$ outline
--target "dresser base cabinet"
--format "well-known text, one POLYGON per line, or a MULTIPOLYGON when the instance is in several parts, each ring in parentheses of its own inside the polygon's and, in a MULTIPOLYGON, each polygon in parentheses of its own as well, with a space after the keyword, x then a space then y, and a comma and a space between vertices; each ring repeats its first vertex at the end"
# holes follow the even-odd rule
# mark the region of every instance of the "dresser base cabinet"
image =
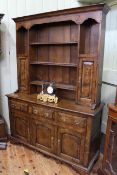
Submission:
POLYGON ((12 94, 8 96, 9 101, 11 133, 11 138, 17 142, 22 143, 32 148, 52 157, 62 161, 72 166, 82 174, 88 174, 90 171, 94 162, 98 156, 100 144, 100 130, 101 116, 103 105, 100 105, 96 110, 92 110, 87 107, 84 113, 84 108, 79 105, 75 105, 75 104, 68 101, 62 101, 55 105, 55 104, 46 103, 42 103, 36 100, 36 97, 30 95, 12 94), (64 109, 64 105, 69 107, 64 109))
POLYGON ((6 141, 7 139, 6 125, 4 120, 0 115, 0 141, 3 142, 1 141, 6 141))

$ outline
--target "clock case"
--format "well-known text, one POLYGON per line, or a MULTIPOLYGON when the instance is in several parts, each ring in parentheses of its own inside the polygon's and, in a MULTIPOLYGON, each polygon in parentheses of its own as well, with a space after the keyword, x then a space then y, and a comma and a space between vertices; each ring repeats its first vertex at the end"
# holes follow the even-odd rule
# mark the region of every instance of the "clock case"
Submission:
POLYGON ((53 95, 51 96, 56 95, 56 86, 54 82, 46 83, 46 82, 42 84, 42 89, 41 93, 46 94, 53 95), (49 88, 51 88, 50 91, 49 93, 49 88), (52 89, 52 93, 51 91, 52 89))

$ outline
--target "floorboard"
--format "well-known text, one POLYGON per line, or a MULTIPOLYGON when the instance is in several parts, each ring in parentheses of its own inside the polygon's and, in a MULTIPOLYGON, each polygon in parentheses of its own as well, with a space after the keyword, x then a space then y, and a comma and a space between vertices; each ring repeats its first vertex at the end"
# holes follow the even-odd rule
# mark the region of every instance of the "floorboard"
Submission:
MULTIPOLYGON (((50 158, 48 158, 43 155, 39 153, 29 149, 21 145, 17 145, 9 143, 6 150, 0 150, 0 175, 24 175, 24 170, 27 169, 28 169, 29 173, 29 175, 79 175, 78 173, 71 168, 69 167, 65 164, 60 163, 50 158)), ((97 168, 99 167, 101 160, 98 160, 91 173, 91 175, 95 174, 97 168)))

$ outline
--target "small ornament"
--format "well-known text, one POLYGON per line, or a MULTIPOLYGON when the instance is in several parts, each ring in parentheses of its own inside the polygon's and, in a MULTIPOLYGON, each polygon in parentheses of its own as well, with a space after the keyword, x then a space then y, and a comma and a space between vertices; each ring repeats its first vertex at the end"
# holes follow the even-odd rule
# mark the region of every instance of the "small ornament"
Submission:
POLYGON ((37 95, 37 99, 42 101, 45 102, 57 103, 58 101, 58 97, 54 96, 56 95, 52 95, 44 94, 41 93, 37 95))
POLYGON ((47 84, 45 81, 45 84, 42 84, 42 89, 41 93, 37 95, 37 99, 43 101, 44 102, 57 103, 58 101, 58 96, 57 98, 55 94, 56 86, 55 88, 55 83, 52 83, 54 82, 47 84))
POLYGON ((29 175, 29 173, 28 169, 25 169, 24 172, 25 175, 29 175))

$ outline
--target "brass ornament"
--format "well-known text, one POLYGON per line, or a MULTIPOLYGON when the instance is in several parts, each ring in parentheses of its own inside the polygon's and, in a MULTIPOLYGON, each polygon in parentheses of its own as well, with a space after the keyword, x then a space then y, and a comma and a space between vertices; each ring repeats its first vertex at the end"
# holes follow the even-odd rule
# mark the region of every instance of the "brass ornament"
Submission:
POLYGON ((54 96, 56 95, 52 95, 44 94, 41 93, 37 95, 37 100, 40 100, 44 102, 57 103, 58 103, 58 97, 54 96))

